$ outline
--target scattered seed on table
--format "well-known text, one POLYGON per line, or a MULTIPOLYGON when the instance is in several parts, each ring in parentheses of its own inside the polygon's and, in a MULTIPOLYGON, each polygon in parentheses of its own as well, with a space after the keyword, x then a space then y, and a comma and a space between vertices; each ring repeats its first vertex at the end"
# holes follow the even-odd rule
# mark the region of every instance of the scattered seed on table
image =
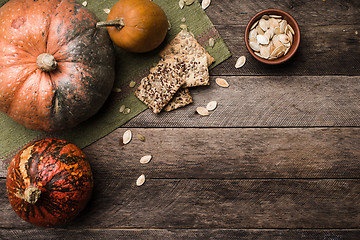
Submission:
POLYGON ((184 8, 185 4, 184 0, 179 0, 179 6, 182 10, 184 8))
POLYGON ((145 142, 145 137, 143 135, 139 134, 137 134, 137 137, 140 141, 145 142))
POLYGON ((201 6, 203 7, 201 8, 205 10, 208 6, 209 8, 210 3, 211 5, 211 0, 202 0, 201 6))
POLYGON ((208 111, 212 111, 216 109, 217 105, 217 102, 216 101, 212 101, 208 103, 206 107, 206 108, 208 111))
POLYGON ((103 11, 107 14, 111 13, 110 12, 110 9, 103 9, 103 11))
POLYGON ((209 45, 212 49, 214 47, 215 43, 215 42, 214 38, 210 38, 209 41, 209 45))
POLYGON ((131 140, 132 138, 132 134, 131 130, 128 130, 124 132, 123 137, 123 143, 124 145, 128 144, 131 140))
POLYGON ((120 113, 123 113, 126 107, 124 106, 126 105, 121 105, 120 109, 119 110, 120 113))
POLYGON ((133 88, 134 86, 135 88, 136 82, 135 81, 131 81, 129 84, 129 87, 133 88))
POLYGON ((136 181, 136 185, 139 186, 143 185, 145 182, 145 175, 143 174, 141 175, 140 175, 136 181))
POLYGON ((197 107, 196 110, 197 113, 203 116, 208 116, 210 114, 208 110, 206 108, 202 107, 197 107))
POLYGON ((216 82, 218 86, 226 88, 229 87, 229 84, 225 79, 221 78, 216 78, 215 82, 216 82))
POLYGON ((171 23, 168 19, 168 30, 171 30, 171 23))
POLYGON ((184 3, 188 6, 189 6, 194 3, 195 0, 184 0, 184 3))
POLYGON ((246 57, 244 56, 242 56, 238 58, 235 65, 235 68, 240 68, 244 65, 246 61, 246 57))
POLYGON ((125 115, 130 113, 131 111, 131 109, 129 108, 125 108, 123 112, 124 115, 125 113, 125 115))
POLYGON ((152 158, 152 155, 146 155, 142 157, 141 156, 140 163, 142 164, 146 164, 150 162, 152 158))

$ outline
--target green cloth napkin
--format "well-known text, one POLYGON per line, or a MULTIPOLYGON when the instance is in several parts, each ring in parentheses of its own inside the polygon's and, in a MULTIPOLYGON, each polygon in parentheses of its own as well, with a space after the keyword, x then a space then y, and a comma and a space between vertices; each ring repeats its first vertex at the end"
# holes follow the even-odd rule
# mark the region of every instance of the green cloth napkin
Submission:
MULTIPOLYGON (((180 30, 180 24, 186 24, 188 28, 195 36, 201 45, 205 47, 209 54, 214 57, 215 61, 211 66, 212 68, 219 64, 232 55, 205 12, 201 7, 197 0, 191 5, 180 9, 179 5, 177 0, 154 0, 165 12, 171 24, 171 28, 163 44, 158 49, 146 54, 137 54, 126 52, 116 47, 117 61, 114 89, 121 89, 121 92, 113 91, 108 100, 102 108, 95 116, 72 129, 57 133, 49 133, 27 129, 13 121, 4 114, 0 112, 0 158, 3 162, 11 157, 26 144, 31 141, 39 138, 48 137, 55 137, 67 140, 82 148, 92 143, 106 135, 143 111, 148 108, 144 104, 135 97, 133 93, 139 84, 143 76, 147 75, 149 68, 155 65, 159 59, 157 55, 158 51, 173 38, 180 30), (120 113, 119 110, 122 104, 131 109, 129 114, 120 113), (214 47, 209 47, 208 42, 209 38, 215 39, 215 43, 214 47), (131 81, 137 82, 134 88, 128 87, 131 81), (185 22, 181 22, 184 17, 185 22)), ((87 0, 87 8, 97 15, 100 20, 105 20, 107 15, 103 9, 110 9, 118 0, 87 0)), ((8 1, 0 0, 0 7, 8 1)), ((81 3, 85 1, 77 1, 81 3)))

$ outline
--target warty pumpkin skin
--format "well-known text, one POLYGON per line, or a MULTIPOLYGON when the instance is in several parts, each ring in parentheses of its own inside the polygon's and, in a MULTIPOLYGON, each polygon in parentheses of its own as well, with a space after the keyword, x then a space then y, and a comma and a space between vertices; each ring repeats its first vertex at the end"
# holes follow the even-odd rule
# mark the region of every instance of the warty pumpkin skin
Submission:
POLYGON ((7 182, 6 182, 8 197, 11 205, 15 212, 24 220, 38 226, 51 226, 62 225, 68 222, 72 219, 84 208, 90 197, 93 187, 93 177, 90 165, 84 153, 75 145, 63 140, 49 138, 35 141, 28 144, 13 158, 8 169, 7 182))
POLYGON ((97 18, 86 8, 72 0, 11 0, 0 8, 0 110, 17 122, 29 128, 47 131, 54 131, 73 127, 95 114, 104 103, 111 91, 115 77, 114 63, 115 59, 113 45, 106 30, 96 28, 97 18))
POLYGON ((128 51, 132 52, 141 53, 151 51, 160 45, 165 38, 168 31, 168 21, 165 13, 155 2, 148 0, 120 0, 112 7, 106 21, 110 22, 113 20, 121 20, 121 26, 113 26, 107 27, 110 36, 113 42, 118 46, 128 51))

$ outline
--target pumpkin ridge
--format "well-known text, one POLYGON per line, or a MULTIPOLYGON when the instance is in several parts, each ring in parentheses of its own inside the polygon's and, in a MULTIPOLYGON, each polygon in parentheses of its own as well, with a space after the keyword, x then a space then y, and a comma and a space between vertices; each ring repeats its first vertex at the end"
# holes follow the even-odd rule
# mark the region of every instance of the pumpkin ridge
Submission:
POLYGON ((31 70, 30 73, 26 75, 25 74, 19 79, 18 84, 16 84, 14 91, 13 90, 14 94, 11 98, 8 98, 8 105, 4 107, 6 107, 7 108, 3 110, 6 114, 10 114, 9 111, 11 109, 13 102, 15 98, 16 93, 20 92, 18 91, 22 86, 24 83, 35 70, 36 72, 35 68, 32 72, 31 70))

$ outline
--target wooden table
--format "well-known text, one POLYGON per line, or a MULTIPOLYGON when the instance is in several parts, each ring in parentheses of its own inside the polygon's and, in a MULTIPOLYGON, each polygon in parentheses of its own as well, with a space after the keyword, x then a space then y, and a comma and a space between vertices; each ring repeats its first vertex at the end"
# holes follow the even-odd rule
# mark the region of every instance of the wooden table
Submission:
POLYGON ((0 194, 1 198, 0 239, 189 239, 360 239, 360 161, 360 0, 300 0, 294 1, 246 0, 214 0, 206 12, 230 48, 234 56, 211 71, 211 86, 195 88, 191 91, 195 102, 191 105, 173 112, 156 115, 148 110, 102 139, 84 149, 89 158, 93 169, 95 186, 92 198, 87 207, 72 224, 59 228, 46 229, 34 227, 18 218, 7 201, 5 185, 6 176, 1 176, 0 194), (298 21, 302 35, 300 47, 296 55, 287 63, 276 66, 263 65, 252 58, 245 48, 244 31, 248 21, 256 12, 269 8, 278 8, 288 12, 298 21), (196 106, 205 106, 211 100, 218 101, 218 108, 206 117, 195 114, 196 106), (122 135, 126 129, 145 136, 146 140, 142 142, 135 138, 127 145, 120 145, 122 135), (219 76, 231 83, 229 88, 220 88, 213 82, 219 76), (234 68, 236 59, 243 55, 247 57, 246 65, 239 69, 234 68), (150 153, 154 157, 148 165, 139 164, 139 158, 150 153), (147 180, 143 186, 137 187, 134 183, 140 174, 145 174, 147 180))

